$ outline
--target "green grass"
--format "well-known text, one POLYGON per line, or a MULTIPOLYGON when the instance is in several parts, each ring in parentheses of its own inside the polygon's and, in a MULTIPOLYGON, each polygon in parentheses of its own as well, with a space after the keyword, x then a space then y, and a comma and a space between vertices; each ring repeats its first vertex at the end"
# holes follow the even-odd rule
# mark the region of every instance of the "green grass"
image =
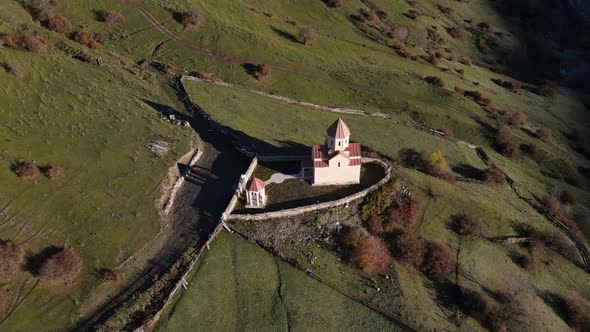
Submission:
POLYGON ((189 289, 182 291, 168 313, 163 316, 157 328, 158 331, 231 330, 235 329, 265 331, 289 330, 306 331, 337 330, 341 331, 364 330, 397 330, 396 326, 378 314, 357 302, 307 276, 301 271, 274 257, 263 249, 226 232, 222 232, 202 259, 201 263, 189 282, 189 289))
POLYGON ((476 167, 484 167, 472 149, 433 135, 382 118, 345 115, 311 109, 306 107, 294 105, 227 88, 189 81, 184 82, 193 102, 201 107, 215 120, 235 130, 244 142, 252 142, 260 153, 275 153, 283 151, 307 153, 311 144, 323 143, 326 128, 340 115, 351 129, 351 139, 362 144, 371 150, 377 151, 395 159, 401 149, 410 147, 425 152, 441 150, 451 165, 467 164, 476 167))
MULTIPOLYGON (((172 92, 158 75, 144 81, 117 67, 100 68, 71 59, 55 51, 42 56, 2 48, 0 52, 0 62, 18 63, 28 72, 28 80, 20 81, 0 70, 0 77, 3 85, 0 91, 2 127, 0 134, 0 206, 8 206, 1 216, 0 238, 23 243, 32 254, 52 244, 71 247, 83 256, 84 270, 79 281, 67 289, 56 293, 51 287, 41 282, 29 296, 21 295, 25 300, 1 327, 8 330, 62 329, 78 317, 78 313, 97 304, 95 296, 108 290, 95 291, 100 283, 96 270, 103 268, 114 269, 155 237, 161 227, 154 200, 160 195, 159 184, 169 168, 178 158, 189 150, 190 130, 165 123, 158 118, 158 113, 143 101, 151 101, 176 107, 172 92), (21 159, 62 167, 66 173, 62 182, 54 182, 42 176, 33 182, 18 177, 10 170, 11 164, 21 159), (155 158, 145 145, 155 137, 173 142, 173 150, 164 158, 155 158)), ((16 294, 25 277, 5 284, 16 294)), ((132 263, 119 271, 127 276, 133 274, 132 263)))

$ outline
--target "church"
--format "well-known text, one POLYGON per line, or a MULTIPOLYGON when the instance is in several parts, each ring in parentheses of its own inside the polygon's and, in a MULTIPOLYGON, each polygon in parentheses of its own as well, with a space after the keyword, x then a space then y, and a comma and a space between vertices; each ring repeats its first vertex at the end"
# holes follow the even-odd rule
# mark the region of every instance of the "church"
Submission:
POLYGON ((350 131, 348 127, 340 117, 327 129, 325 143, 321 145, 313 145, 311 153, 311 160, 306 160, 302 165, 304 177, 310 179, 313 185, 337 185, 356 184, 360 183, 360 176, 362 160, 361 153, 361 147, 359 143, 350 143, 350 131))

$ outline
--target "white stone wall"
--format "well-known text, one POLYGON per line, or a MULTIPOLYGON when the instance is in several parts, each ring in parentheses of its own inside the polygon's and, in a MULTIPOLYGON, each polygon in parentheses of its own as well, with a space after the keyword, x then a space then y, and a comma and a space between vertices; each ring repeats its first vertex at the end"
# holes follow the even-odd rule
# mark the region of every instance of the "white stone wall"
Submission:
POLYGON ((234 214, 227 215, 224 220, 232 220, 255 221, 277 218, 291 217, 314 211, 331 208, 348 204, 354 201, 362 198, 373 192, 386 183, 391 179, 391 166, 378 159, 367 158, 363 158, 363 163, 376 163, 383 167, 386 171, 386 174, 384 178, 374 185, 364 190, 357 193, 338 200, 295 208, 278 211, 255 214, 246 214, 242 215, 234 214))

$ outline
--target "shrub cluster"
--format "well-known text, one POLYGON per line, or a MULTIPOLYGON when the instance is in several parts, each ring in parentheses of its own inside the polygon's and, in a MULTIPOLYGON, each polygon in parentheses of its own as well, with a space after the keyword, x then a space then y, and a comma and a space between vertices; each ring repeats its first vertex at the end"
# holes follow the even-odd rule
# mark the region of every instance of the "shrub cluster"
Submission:
POLYGON ((38 272, 40 277, 50 280, 54 280, 71 281, 77 277, 81 271, 82 267, 82 260, 78 253, 71 250, 63 249, 64 248, 46 258, 41 265, 38 272))
POLYGON ((271 78, 271 68, 269 64, 260 64, 255 67, 253 76, 258 80, 270 80, 271 78))
POLYGON ((506 81, 499 79, 492 79, 492 81, 498 85, 511 90, 515 91, 519 91, 522 87, 522 83, 519 81, 515 81, 509 82, 511 81, 506 81))
POLYGON ((496 167, 489 167, 482 172, 482 178, 481 176, 482 181, 489 183, 505 183, 506 181, 506 177, 503 172, 496 167))
POLYGON ((499 119, 500 123, 507 124, 514 127, 519 128, 525 124, 527 120, 525 115, 522 112, 506 110, 504 110, 500 112, 501 116, 499 119))
POLYGON ((352 265, 366 273, 372 275, 381 271, 391 264, 391 255, 385 243, 380 239, 369 234, 366 234, 352 250, 350 256, 349 261, 352 265))
POLYGON ((512 132, 508 126, 501 125, 496 129, 495 140, 494 144, 497 150, 503 155, 508 157, 512 157, 516 155, 518 151, 518 146, 514 139, 512 132))
POLYGON ((344 0, 323 0, 324 3, 328 6, 334 8, 341 8, 344 4, 344 0))
POLYGON ((578 331, 590 331, 590 304, 577 294, 573 293, 567 296, 561 297, 560 302, 560 308, 563 315, 564 319, 570 326, 578 331))
POLYGON ((465 35, 463 29, 462 29, 458 27, 451 27, 453 28, 448 28, 447 31, 449 34, 451 36, 456 39, 463 39, 465 35))
POLYGON ((35 53, 43 53, 51 46, 52 42, 47 36, 36 34, 23 35, 23 34, 16 33, 14 34, 0 34, 0 46, 6 47, 12 49, 23 50, 35 53))
POLYGON ((59 0, 34 0, 31 6, 31 14, 36 21, 44 22, 54 15, 59 5, 59 0))
POLYGON ((182 24, 186 27, 192 29, 201 27, 201 26, 204 22, 204 18, 199 11, 195 10, 191 10, 191 11, 184 12, 178 15, 180 16, 179 22, 182 24))
POLYGON ((424 78, 425 81, 430 84, 439 87, 444 87, 444 83, 443 81, 440 77, 432 76, 428 76, 424 78))
POLYGON ((61 34, 66 35, 70 33, 72 26, 70 22, 66 17, 57 15, 49 18, 46 24, 48 29, 61 34))
POLYGON ((456 268, 456 260, 448 246, 437 242, 430 242, 426 245, 426 249, 422 266, 422 271, 430 278, 440 281, 451 275, 456 268))
POLYGON ((465 236, 477 236, 482 235, 483 230, 482 228, 481 221, 476 217, 471 215, 465 214, 459 214, 453 216, 450 225, 452 230, 456 232, 457 234, 465 236))
POLYGON ((104 42, 104 38, 102 34, 94 33, 85 31, 81 31, 77 33, 76 32, 75 41, 78 43, 92 49, 96 49, 100 48, 101 44, 100 40, 104 42))
POLYGON ((390 233, 402 232, 410 228, 415 225, 419 211, 418 201, 409 197, 405 197, 395 201, 387 211, 387 219, 384 225, 384 230, 390 233))
POLYGON ((431 153, 428 158, 426 162, 426 171, 429 175, 448 181, 455 181, 455 176, 448 166, 446 160, 443 155, 440 151, 436 151, 431 153))
POLYGON ((12 171, 18 176, 27 179, 33 179, 37 178, 40 173, 40 172, 37 166, 34 162, 20 161, 18 161, 12 165, 12 171))
POLYGON ((550 129, 548 128, 540 128, 536 130, 535 135, 538 139, 544 142, 548 142, 551 141, 552 135, 552 133, 550 129))
POLYGON ((406 233, 400 234, 394 237, 392 247, 392 251, 396 258, 408 264, 418 267, 423 263, 424 259, 424 249, 422 241, 414 232, 408 232, 406 233))
POLYGON ((120 27, 123 25, 127 22, 123 15, 118 12, 111 10, 104 10, 99 13, 99 20, 111 26, 116 27, 120 27))

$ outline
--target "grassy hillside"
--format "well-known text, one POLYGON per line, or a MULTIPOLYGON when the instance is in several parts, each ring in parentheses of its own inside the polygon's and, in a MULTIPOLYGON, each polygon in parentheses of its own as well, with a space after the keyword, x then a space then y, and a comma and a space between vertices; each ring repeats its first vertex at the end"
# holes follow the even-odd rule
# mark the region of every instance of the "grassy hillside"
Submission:
MULTIPOLYGON (((83 270, 75 283, 64 288, 56 287, 25 272, 2 283, 10 292, 11 312, 0 328, 13 331, 40 330, 59 330, 76 320, 81 312, 96 305, 98 300, 121 285, 104 285, 95 293, 101 282, 98 269, 113 269, 125 276, 133 275, 133 264, 119 266, 157 235, 161 226, 154 200, 160 195, 159 184, 170 166, 189 149, 190 129, 173 126, 159 119, 157 111, 149 106, 148 102, 174 106, 174 95, 164 80, 156 75, 143 80, 119 67, 101 68, 75 60, 56 50, 51 50, 46 54, 33 54, 15 50, 0 49, 0 62, 19 65, 27 77, 21 80, 0 70, 1 127, 0 134, 0 204, 2 208, 0 238, 23 245, 32 255, 51 245, 70 247, 82 256, 83 270), (35 161, 38 166, 52 165, 64 169, 64 179, 55 181, 41 175, 31 180, 17 177, 10 169, 18 160, 35 161), (165 157, 157 158, 146 146, 154 139, 169 141, 172 149, 165 157)), ((112 61, 108 56, 102 60, 112 61)))
POLYGON ((189 282, 189 289, 182 292, 167 314, 162 319, 156 330, 161 331, 226 330, 238 329, 263 331, 292 330, 377 330, 398 331, 398 327, 377 313, 307 276, 301 271, 276 258, 258 246, 244 241, 226 232, 222 232, 212 245, 189 282))

